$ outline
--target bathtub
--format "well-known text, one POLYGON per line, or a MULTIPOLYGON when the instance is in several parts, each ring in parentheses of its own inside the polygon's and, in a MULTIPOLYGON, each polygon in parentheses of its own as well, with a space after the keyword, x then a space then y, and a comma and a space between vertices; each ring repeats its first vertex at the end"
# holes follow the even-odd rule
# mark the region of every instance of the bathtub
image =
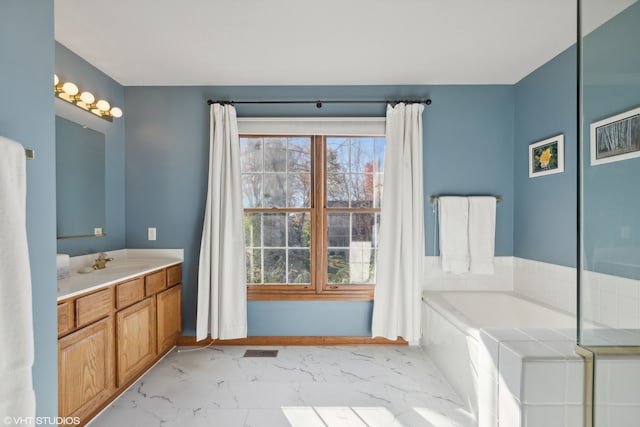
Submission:
POLYGON ((497 354, 497 343, 493 343, 496 347, 493 357, 488 344, 488 336, 497 332, 507 337, 512 333, 527 336, 527 331, 534 331, 539 334, 550 329, 570 341, 575 336, 576 318, 570 314, 562 312, 511 292, 485 291, 425 291, 422 297, 422 332, 421 345, 457 393, 465 402, 468 408, 476 417, 480 426, 496 426, 498 417, 498 384, 499 358, 497 354))

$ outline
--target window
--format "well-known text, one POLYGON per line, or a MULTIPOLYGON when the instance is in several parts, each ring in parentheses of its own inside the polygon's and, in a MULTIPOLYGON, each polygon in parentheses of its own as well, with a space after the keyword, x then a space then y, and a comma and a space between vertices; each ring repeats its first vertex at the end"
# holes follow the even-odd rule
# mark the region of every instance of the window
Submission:
POLYGON ((249 299, 339 299, 372 300, 375 281, 381 199, 383 190, 384 137, 294 136, 261 136, 248 135, 240 137, 243 189, 247 282, 249 299))

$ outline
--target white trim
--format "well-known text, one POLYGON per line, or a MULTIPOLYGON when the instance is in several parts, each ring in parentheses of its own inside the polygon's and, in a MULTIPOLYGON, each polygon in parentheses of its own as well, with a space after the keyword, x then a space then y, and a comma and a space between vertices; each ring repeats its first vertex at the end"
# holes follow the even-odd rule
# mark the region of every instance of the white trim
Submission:
POLYGON ((329 135, 352 136, 385 136, 385 117, 329 117, 325 118, 313 117, 287 118, 266 118, 252 117, 250 118, 238 118, 238 130, 241 135, 253 134, 260 135, 329 135))

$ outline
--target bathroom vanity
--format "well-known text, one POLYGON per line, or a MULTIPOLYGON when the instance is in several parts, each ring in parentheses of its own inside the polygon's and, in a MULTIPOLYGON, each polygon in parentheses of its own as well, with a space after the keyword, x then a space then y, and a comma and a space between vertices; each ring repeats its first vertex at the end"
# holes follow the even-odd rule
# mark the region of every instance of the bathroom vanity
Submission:
POLYGON ((83 274, 92 256, 72 262, 72 276, 58 282, 58 363, 59 417, 78 417, 82 426, 105 407, 175 346, 181 333, 182 250, 178 255, 170 251, 134 250, 127 249, 108 253, 115 259, 105 269, 83 274))

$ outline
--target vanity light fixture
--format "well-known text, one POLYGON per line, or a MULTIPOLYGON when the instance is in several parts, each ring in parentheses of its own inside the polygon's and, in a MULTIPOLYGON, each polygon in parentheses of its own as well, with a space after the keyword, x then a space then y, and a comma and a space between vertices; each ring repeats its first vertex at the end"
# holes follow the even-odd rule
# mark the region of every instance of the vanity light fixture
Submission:
POLYGON ((112 107, 108 101, 101 99, 96 101, 95 96, 90 92, 86 91, 80 92, 79 88, 73 82, 60 82, 59 77, 54 73, 54 92, 55 96, 81 108, 111 122, 116 118, 122 117, 123 113, 121 109, 117 107, 112 107))

